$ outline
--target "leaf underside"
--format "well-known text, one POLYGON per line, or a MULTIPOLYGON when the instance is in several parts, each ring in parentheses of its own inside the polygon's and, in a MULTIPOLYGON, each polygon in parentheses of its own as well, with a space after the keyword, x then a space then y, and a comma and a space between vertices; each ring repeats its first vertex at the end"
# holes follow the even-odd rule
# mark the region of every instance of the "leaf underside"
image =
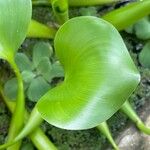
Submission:
POLYGON ((92 128, 103 122, 112 116, 121 106, 134 90, 138 84, 140 79, 140 76, 133 62, 121 37, 117 30, 109 23, 101 19, 95 17, 85 16, 83 17, 78 17, 71 19, 64 24, 58 31, 56 35, 54 43, 55 47, 56 54, 65 71, 65 78, 63 83, 49 91, 43 96, 37 104, 38 110, 43 118, 48 122, 53 125, 61 128, 75 130, 92 128))

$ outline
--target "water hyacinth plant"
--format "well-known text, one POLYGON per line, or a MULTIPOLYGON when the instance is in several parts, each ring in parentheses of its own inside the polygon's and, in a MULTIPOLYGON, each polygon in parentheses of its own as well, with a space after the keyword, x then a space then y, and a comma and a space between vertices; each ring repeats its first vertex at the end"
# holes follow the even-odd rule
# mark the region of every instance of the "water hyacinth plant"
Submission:
MULTIPOLYGON (((101 18, 89 16, 75 17, 69 20, 69 6, 82 6, 103 4, 105 1, 78 1, 56 0, 46 1, 33 0, 33 4, 46 4, 51 5, 55 16, 59 24, 59 29, 49 27, 34 20, 31 20, 32 4, 31 0, 6 0, 0 2, 0 58, 6 60, 10 65, 16 75, 16 88, 17 95, 15 95, 16 102, 10 102, 6 96, 7 90, 10 86, 6 85, 4 91, 2 84, 0 91, 5 103, 13 114, 9 129, 7 142, 0 146, 0 149, 16 150, 20 149, 21 140, 28 135, 39 150, 56 149, 56 148, 38 127, 45 120, 50 124, 59 128, 70 130, 83 130, 96 127, 106 136, 115 149, 119 149, 113 139, 106 122, 112 115, 120 109, 123 112, 133 121, 140 130, 147 134, 150 134, 150 129, 144 125, 144 124, 132 108, 127 100, 136 88, 140 81, 140 75, 128 52, 128 51, 118 31, 124 29, 139 19, 150 13, 150 1, 143 1, 133 3, 108 13, 101 18), (65 73, 56 74, 53 68, 51 68, 51 63, 49 59, 51 55, 49 49, 42 52, 44 45, 41 49, 36 47, 33 51, 33 60, 34 65, 28 65, 23 69, 21 60, 27 60, 26 56, 21 53, 16 53, 26 36, 30 37, 54 39, 54 46, 55 54, 65 73), (37 102, 30 115, 25 110, 24 101, 25 97, 37 102), (47 82, 57 76, 64 76, 64 80, 54 88, 50 87, 47 82), (46 90, 37 97, 36 92, 43 90, 46 86, 46 90), (36 68, 40 76, 36 78, 34 72, 36 68), (26 95, 25 90, 26 87, 25 82, 28 83, 28 91, 26 95), (44 88, 38 89, 41 84, 44 88), (125 15, 130 11, 131 15, 125 15), (40 141, 45 141, 43 145, 40 141), (5 19, 10 17, 11 20, 5 19), (45 68, 42 66, 49 66, 45 68), (140 13, 140 15, 135 15, 140 13)), ((107 3, 116 2, 113 0, 108 0, 107 3)), ((63 70, 59 69, 60 73, 63 70)))

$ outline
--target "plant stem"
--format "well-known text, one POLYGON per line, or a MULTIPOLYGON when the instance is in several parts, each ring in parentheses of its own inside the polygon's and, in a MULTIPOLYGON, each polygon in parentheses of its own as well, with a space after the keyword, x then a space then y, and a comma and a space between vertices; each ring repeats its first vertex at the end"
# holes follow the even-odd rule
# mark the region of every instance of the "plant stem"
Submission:
MULTIPOLYGON (((9 59, 8 61, 16 76, 18 84, 18 88, 16 104, 15 110, 13 116, 12 114, 12 119, 10 125, 8 136, 8 142, 13 140, 16 135, 18 135, 18 134, 22 128, 23 126, 23 118, 25 109, 24 104, 25 106, 24 97, 24 93, 23 82, 21 74, 14 60, 15 59, 9 59)), ((20 148, 21 142, 20 140, 19 142, 12 146, 13 147, 8 148, 8 150, 18 150, 20 148)))
MULTIPOLYGON (((29 135, 29 136, 34 144, 38 150, 57 150, 57 149, 54 145, 48 138, 40 128, 38 128, 33 132, 29 135)), ((8 100, 6 96, 4 95, 1 85, 0 86, 0 92, 3 100, 10 111, 12 113, 14 112, 16 103, 11 101, 12 100, 8 100)), ((25 112, 24 119, 24 123, 27 123, 29 116, 28 112, 26 110, 25 112)))
POLYGON ((43 5, 46 6, 50 6, 50 2, 49 4, 48 0, 32 0, 32 5, 39 6, 43 5))
POLYGON ((146 134, 150 135, 150 128, 146 127, 144 123, 143 123, 139 117, 133 109, 128 101, 126 101, 123 105, 120 110, 128 116, 136 125, 138 129, 146 134))
POLYGON ((101 124, 97 126, 97 129, 104 134, 112 145, 115 150, 119 150, 119 149, 114 140, 112 136, 108 126, 107 123, 108 122, 105 122, 101 123, 101 124))
POLYGON ((122 30, 131 25, 137 21, 145 16, 148 16, 146 15, 150 14, 150 0, 142 0, 144 1, 134 2, 118 9, 112 11, 104 15, 102 18, 107 21, 114 25, 118 30, 122 30))
POLYGON ((85 6, 98 5, 111 3, 119 1, 120 0, 69 0, 69 5, 72 6, 76 7, 79 6, 85 6))
MULTIPOLYGON (((68 0, 69 6, 73 7, 88 6, 95 5, 99 5, 111 3, 119 1, 120 0, 68 0)), ((36 0, 32 0, 32 4, 35 5, 40 6, 38 5, 50 6, 50 3, 49 4, 48 0, 36 0)), ((52 0, 49 0, 51 3, 52 0)))
POLYGON ((68 9, 68 0, 50 0, 50 1, 52 5, 53 10, 56 17, 56 18, 60 24, 62 24, 66 22, 69 18, 68 9))
POLYGON ((34 20, 32 20, 30 24, 27 36, 29 37, 36 38, 46 38, 53 39, 55 36, 57 30, 55 28, 49 27, 45 25, 34 20))

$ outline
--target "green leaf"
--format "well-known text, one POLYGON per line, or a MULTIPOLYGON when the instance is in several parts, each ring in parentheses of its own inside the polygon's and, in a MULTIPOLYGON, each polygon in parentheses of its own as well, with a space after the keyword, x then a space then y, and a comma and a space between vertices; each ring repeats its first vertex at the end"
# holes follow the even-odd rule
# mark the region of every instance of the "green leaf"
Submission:
POLYGON ((18 87, 17 83, 17 79, 15 78, 13 78, 9 80, 5 83, 4 88, 4 92, 7 97, 12 100, 16 100, 18 87))
POLYGON ((150 22, 148 17, 146 17, 144 18, 139 21, 134 25, 135 31, 136 36, 140 39, 145 39, 143 40, 150 39, 150 22))
POLYGON ((27 92, 27 95, 29 99, 30 100, 34 102, 37 102, 41 97, 42 96, 50 89, 50 85, 41 77, 36 77, 38 78, 35 78, 32 80, 27 92))
POLYGON ((35 76, 36 75, 32 72, 30 71, 26 71, 26 70, 22 72, 23 81, 26 83, 30 83, 31 81, 35 76))
POLYGON ((37 68, 38 74, 42 75, 47 81, 50 81, 51 70, 52 68, 51 63, 48 57, 43 57, 40 62, 37 68))
POLYGON ((96 126, 103 122, 112 116, 122 105, 126 101, 137 86, 140 80, 140 76, 118 31, 109 23, 101 19, 94 17, 89 16, 83 17, 78 17, 71 19, 61 26, 56 35, 54 42, 56 54, 65 71, 65 78, 63 83, 54 88, 50 90, 41 98, 36 106, 42 118, 51 124, 58 127, 66 129, 70 129, 74 130, 85 129, 91 128, 96 126))
POLYGON ((128 27, 124 30, 128 33, 131 34, 134 32, 134 25, 132 25, 128 27))
POLYGON ((143 48, 139 55, 139 60, 142 65, 143 66, 147 68, 150 68, 150 42, 148 42, 143 48))
POLYGON ((33 61, 35 68, 37 67, 40 62, 43 58, 44 57, 49 57, 53 54, 53 50, 50 44, 48 43, 43 42, 39 42, 34 46, 33 51, 33 61))
POLYGON ((0 0, 0 58, 8 59, 12 58, 18 49, 25 38, 27 33, 28 28, 31 18, 31 11, 32 9, 31 0, 0 0))
POLYGON ((88 7, 86 8, 84 7, 79 9, 81 15, 84 16, 96 16, 97 15, 97 11, 95 7, 88 7))
POLYGON ((15 57, 15 61, 17 64, 21 72, 22 71, 27 70, 27 71, 31 71, 33 67, 32 68, 32 63, 27 56, 23 53, 17 53, 15 57))
POLYGON ((56 62, 52 64, 52 67, 49 78, 51 80, 56 77, 64 77, 64 71, 61 65, 57 60, 56 62))

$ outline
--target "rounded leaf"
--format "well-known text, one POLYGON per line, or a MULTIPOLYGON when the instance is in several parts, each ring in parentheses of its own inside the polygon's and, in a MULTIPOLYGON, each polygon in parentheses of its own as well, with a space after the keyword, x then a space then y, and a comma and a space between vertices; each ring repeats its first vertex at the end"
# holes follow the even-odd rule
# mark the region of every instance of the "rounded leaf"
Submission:
POLYGON ((41 77, 36 77, 38 78, 34 78, 31 82, 28 89, 27 93, 28 97, 31 101, 36 102, 48 91, 49 88, 50 90, 50 85, 41 77))
POLYGON ((33 62, 35 67, 37 67, 40 62, 43 58, 44 57, 50 57, 52 55, 53 51, 53 50, 50 44, 49 44, 45 42, 39 42, 34 46, 33 51, 33 62))
POLYGON ((52 66, 52 67, 49 78, 50 80, 50 82, 53 78, 60 77, 64 77, 64 71, 61 65, 58 61, 57 61, 53 63, 52 66))
POLYGON ((51 63, 48 57, 43 57, 39 63, 37 67, 38 74, 42 75, 47 81, 49 81, 51 73, 51 69, 52 69, 51 63))
POLYGON ((136 36, 140 39, 147 40, 145 39, 150 39, 150 22, 148 17, 146 17, 140 20, 134 25, 135 31, 136 36))
POLYGON ((24 82, 26 83, 30 83, 31 81, 36 75, 31 71, 24 70, 22 73, 22 77, 24 82))
POLYGON ((20 71, 24 71, 24 70, 28 71, 32 71, 32 67, 33 69, 32 64, 32 63, 27 56, 23 53, 17 53, 15 57, 15 61, 17 64, 20 70, 20 71))
POLYGON ((0 0, 0 58, 10 59, 10 58, 14 56, 15 53, 18 49, 25 38, 27 33, 28 27, 31 19, 31 15, 32 7, 31 0, 0 0))
POLYGON ((95 17, 87 16, 79 17, 71 19, 64 24, 58 31, 56 35, 54 43, 55 47, 56 54, 65 71, 65 77, 64 82, 51 90, 44 95, 40 100, 37 105, 38 110, 41 115, 46 121, 55 126, 62 128, 75 130, 92 128, 98 125, 106 120, 112 116, 122 105, 135 89, 139 82, 140 76, 118 31, 109 23, 101 19, 95 17))
POLYGON ((150 42, 148 42, 143 48, 139 55, 139 60, 142 66, 147 67, 145 68, 150 68, 150 42))
POLYGON ((9 80, 5 83, 4 88, 4 92, 7 97, 12 100, 16 100, 18 87, 17 83, 17 79, 15 78, 13 78, 9 80))

